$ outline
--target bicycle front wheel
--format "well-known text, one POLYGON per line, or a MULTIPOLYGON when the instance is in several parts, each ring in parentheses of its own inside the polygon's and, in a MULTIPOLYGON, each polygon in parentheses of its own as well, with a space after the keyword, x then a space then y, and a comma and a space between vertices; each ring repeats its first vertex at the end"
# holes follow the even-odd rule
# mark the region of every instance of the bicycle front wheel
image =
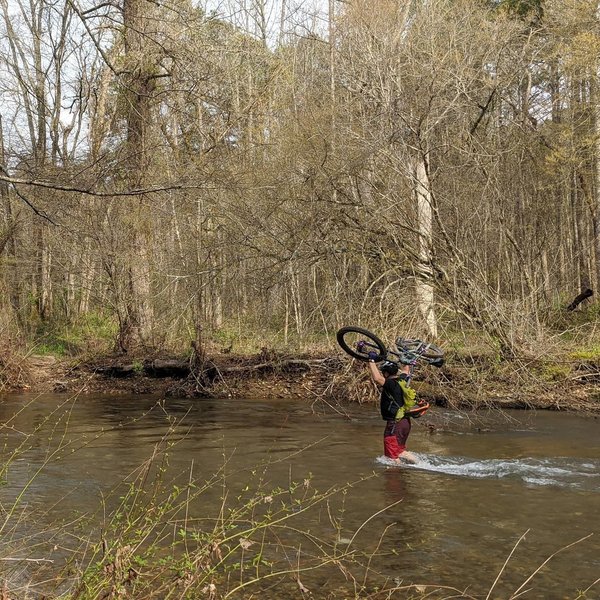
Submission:
POLYGON ((368 330, 358 327, 349 326, 341 328, 336 335, 338 343, 345 352, 354 358, 360 360, 365 361, 369 360, 369 353, 376 352, 377 354, 376 362, 383 361, 386 357, 387 353, 387 349, 384 343, 374 334, 368 330))

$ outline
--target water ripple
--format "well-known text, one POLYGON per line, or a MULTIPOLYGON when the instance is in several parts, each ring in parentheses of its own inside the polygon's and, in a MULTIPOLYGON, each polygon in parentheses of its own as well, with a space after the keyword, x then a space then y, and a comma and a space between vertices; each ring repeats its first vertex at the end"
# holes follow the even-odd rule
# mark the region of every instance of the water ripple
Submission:
POLYGON ((535 458, 503 459, 491 459, 475 460, 465 457, 455 457, 421 454, 415 454, 419 462, 414 465, 404 464, 400 465, 383 456, 377 457, 376 462, 382 465, 422 470, 426 471, 473 478, 517 478, 530 485, 543 486, 555 486, 592 491, 600 491, 600 461, 559 457, 539 459, 535 458))

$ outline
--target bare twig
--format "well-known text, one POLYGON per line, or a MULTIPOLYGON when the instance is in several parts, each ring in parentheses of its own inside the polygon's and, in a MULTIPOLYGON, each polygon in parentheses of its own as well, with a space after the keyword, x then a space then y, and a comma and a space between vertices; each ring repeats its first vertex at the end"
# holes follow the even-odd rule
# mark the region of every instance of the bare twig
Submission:
POLYGON ((511 551, 505 561, 497 576, 488 592, 487 597, 486 595, 486 600, 490 600, 489 599, 494 588, 500 579, 506 567, 518 546, 525 537, 529 531, 529 528, 519 539, 513 547, 511 551))
POLYGON ((589 534, 561 548, 552 554, 544 561, 538 567, 521 585, 510 597, 509 600, 515 599, 522 595, 520 592, 549 561, 560 553, 590 538, 594 534, 589 534))

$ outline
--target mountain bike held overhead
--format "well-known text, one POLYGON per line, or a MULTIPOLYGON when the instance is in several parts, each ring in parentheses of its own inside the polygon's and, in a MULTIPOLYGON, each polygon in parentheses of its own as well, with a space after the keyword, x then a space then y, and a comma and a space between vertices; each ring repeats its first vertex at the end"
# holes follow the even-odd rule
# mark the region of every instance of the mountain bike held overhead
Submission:
POLYGON ((411 419, 420 417, 430 408, 426 401, 417 401, 415 390, 409 386, 418 362, 438 367, 444 364, 444 352, 435 345, 416 339, 397 338, 395 342, 395 350, 390 349, 374 334, 368 330, 357 327, 344 327, 337 332, 337 340, 343 350, 355 359, 367 362, 371 378, 381 388, 380 405, 381 416, 386 422, 384 433, 384 453, 387 458, 399 463, 404 462, 417 463, 415 455, 407 450, 407 442, 411 429, 411 419))

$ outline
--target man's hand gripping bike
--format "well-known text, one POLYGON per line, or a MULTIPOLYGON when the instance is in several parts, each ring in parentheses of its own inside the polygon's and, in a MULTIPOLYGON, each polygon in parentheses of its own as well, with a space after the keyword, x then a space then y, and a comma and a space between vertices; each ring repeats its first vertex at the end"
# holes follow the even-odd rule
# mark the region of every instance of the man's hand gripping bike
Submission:
MULTIPOLYGON (((437 367, 441 367, 444 363, 444 353, 439 347, 418 339, 410 339, 398 337, 395 341, 395 350, 390 349, 374 334, 368 330, 358 327, 348 326, 340 329, 337 333, 337 340, 342 349, 348 354, 357 360, 366 361, 373 360, 378 363, 385 361, 400 365, 406 365, 410 366, 409 383, 412 378, 415 367, 419 362, 437 367)), ((409 414, 413 417, 421 416, 429 408, 429 404, 421 400, 409 414)))

